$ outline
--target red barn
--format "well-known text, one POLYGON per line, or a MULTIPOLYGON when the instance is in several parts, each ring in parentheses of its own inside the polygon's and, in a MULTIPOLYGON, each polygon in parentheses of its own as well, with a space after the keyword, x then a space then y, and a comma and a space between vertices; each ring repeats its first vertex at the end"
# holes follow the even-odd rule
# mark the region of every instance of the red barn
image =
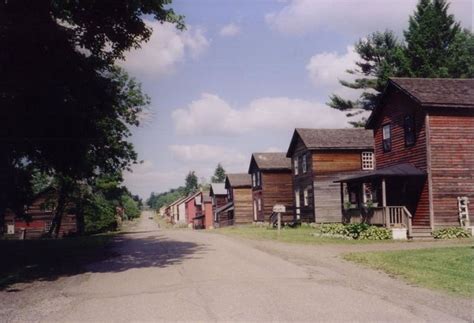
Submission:
POLYGON ((414 237, 430 236, 432 230, 442 227, 457 226, 470 219, 462 219, 468 212, 468 201, 474 198, 474 79, 439 79, 394 78, 390 79, 379 104, 368 119, 367 128, 374 130, 376 170, 355 176, 343 178, 341 184, 347 185, 350 202, 362 209, 364 199, 370 199, 375 206, 377 221, 389 226, 403 225, 408 227, 410 235, 414 237))

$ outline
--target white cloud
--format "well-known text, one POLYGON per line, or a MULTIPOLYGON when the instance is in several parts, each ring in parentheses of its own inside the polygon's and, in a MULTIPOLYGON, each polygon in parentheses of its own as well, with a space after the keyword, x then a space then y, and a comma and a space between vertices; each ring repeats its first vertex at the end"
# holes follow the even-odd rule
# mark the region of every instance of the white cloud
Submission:
POLYGON ((311 57, 309 62, 306 67, 310 79, 315 87, 328 93, 328 94, 335 93, 346 98, 354 99, 360 96, 361 91, 343 87, 338 80, 353 81, 357 78, 358 75, 347 73, 347 69, 351 70, 356 68, 355 62, 360 59, 359 55, 354 51, 354 46, 348 46, 346 52, 342 54, 338 54, 337 52, 325 52, 317 54, 311 57))
POLYGON ((219 35, 225 37, 230 37, 238 35, 240 32, 240 27, 233 23, 231 23, 222 27, 219 32, 219 35))
MULTIPOLYGON (((408 25, 408 18, 415 9, 418 0, 393 0, 389 1, 371 0, 360 0, 356 1, 338 0, 292 0, 279 11, 266 14, 265 19, 269 27, 286 34, 302 34, 322 30, 338 31, 346 33, 351 32, 361 36, 377 30, 391 29, 399 32, 408 25)), ((468 0, 452 0, 449 11, 468 28, 472 28, 472 2, 468 0)))
POLYGON ((246 156, 235 149, 231 147, 202 144, 194 144, 192 145, 170 145, 169 149, 173 155, 178 161, 186 163, 191 162, 195 164, 207 164, 216 165, 220 162, 225 166, 231 166, 240 165, 247 160, 246 156))
POLYGON ((347 126, 347 120, 343 113, 320 103, 298 99, 293 99, 285 97, 265 97, 254 100, 244 107, 239 109, 234 107, 216 95, 204 93, 199 99, 194 101, 186 108, 175 110, 172 115, 175 125, 176 133, 180 135, 232 135, 263 131, 275 132, 282 131, 287 131, 296 127, 309 127, 330 128, 347 126))
POLYGON ((200 27, 188 26, 186 31, 178 31, 173 24, 169 23, 147 22, 147 24, 154 30, 148 42, 143 44, 141 48, 129 52, 121 64, 125 69, 135 74, 141 74, 159 76, 173 72, 176 65, 184 61, 189 57, 195 59, 205 51, 209 46, 209 40, 205 37, 204 32, 200 27))

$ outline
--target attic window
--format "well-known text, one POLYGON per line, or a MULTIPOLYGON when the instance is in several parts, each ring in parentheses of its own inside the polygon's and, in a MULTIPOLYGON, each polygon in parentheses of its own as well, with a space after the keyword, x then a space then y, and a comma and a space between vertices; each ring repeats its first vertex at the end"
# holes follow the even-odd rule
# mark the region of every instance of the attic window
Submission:
POLYGON ((299 157, 297 157, 299 156, 295 157, 293 161, 294 167, 294 174, 297 175, 299 174, 299 157))
POLYGON ((256 187, 256 173, 252 173, 252 186, 255 187, 256 187))
POLYGON ((302 157, 302 172, 305 173, 307 172, 307 154, 304 154, 302 157))
POLYGON ((404 119, 404 129, 405 145, 407 146, 411 146, 415 144, 416 137, 415 134, 415 123, 413 115, 406 115, 404 119))
POLYGON ((362 152, 361 158, 362 166, 362 170, 373 170, 374 168, 374 156, 373 152, 362 152))
POLYGON ((392 147, 391 138, 391 125, 389 124, 387 124, 383 126, 382 131, 383 138, 382 142, 383 146, 383 150, 384 152, 388 152, 391 151, 391 145, 392 147))

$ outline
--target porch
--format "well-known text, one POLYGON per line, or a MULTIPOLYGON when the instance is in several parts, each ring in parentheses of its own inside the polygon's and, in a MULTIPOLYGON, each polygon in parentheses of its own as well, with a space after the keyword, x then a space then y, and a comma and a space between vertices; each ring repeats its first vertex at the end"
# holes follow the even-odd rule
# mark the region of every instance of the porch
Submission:
POLYGON ((366 171, 335 181, 340 183, 341 207, 344 223, 356 223, 360 222, 392 228, 406 228, 409 237, 413 237, 414 229, 419 230, 429 229, 429 217, 421 212, 417 213, 426 181, 426 173, 410 164, 402 164, 371 171, 366 171))

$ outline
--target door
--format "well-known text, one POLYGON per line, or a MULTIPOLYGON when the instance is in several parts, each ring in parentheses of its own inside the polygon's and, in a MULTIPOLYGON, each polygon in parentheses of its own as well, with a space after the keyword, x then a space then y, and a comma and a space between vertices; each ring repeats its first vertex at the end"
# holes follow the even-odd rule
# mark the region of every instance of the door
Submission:
POLYGON ((299 220, 300 220, 300 193, 299 189, 297 190, 295 190, 295 203, 296 209, 295 207, 296 219, 299 220))
POLYGON ((254 221, 257 222, 257 202, 255 199, 253 202, 253 209, 254 217, 254 221))

